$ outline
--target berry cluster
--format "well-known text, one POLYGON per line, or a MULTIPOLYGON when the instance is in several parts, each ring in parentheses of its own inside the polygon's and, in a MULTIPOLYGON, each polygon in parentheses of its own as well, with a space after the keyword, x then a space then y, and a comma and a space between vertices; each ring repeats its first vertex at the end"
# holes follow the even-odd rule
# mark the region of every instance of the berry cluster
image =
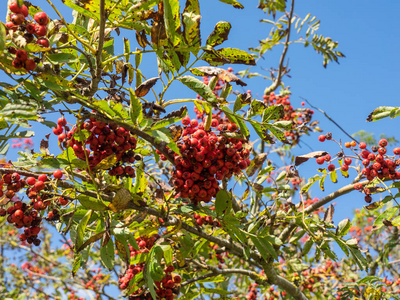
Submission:
MULTIPOLYGON (((49 47, 49 43, 48 39, 44 37, 47 33, 47 26, 49 22, 49 18, 45 12, 39 12, 34 15, 34 19, 35 23, 25 19, 30 15, 27 6, 23 5, 19 8, 17 1, 12 1, 9 5, 9 10, 13 13, 9 16, 9 20, 5 25, 9 31, 18 31, 26 41, 26 43, 35 43, 43 47, 49 47)), ((28 52, 11 46, 8 49, 9 53, 15 55, 12 65, 17 69, 24 68, 28 71, 34 70, 36 66, 35 60, 31 58, 28 58, 28 52)))
POLYGON ((135 177, 135 171, 131 165, 124 165, 133 163, 137 160, 141 159, 141 155, 135 155, 134 151, 137 143, 135 136, 125 129, 115 124, 108 124, 101 121, 97 121, 93 118, 86 121, 75 126, 70 130, 66 123, 66 119, 62 117, 57 120, 57 127, 53 128, 53 133, 58 135, 58 140, 66 147, 72 147, 76 156, 80 159, 88 162, 90 168, 95 168, 102 160, 114 155, 116 159, 116 163, 109 168, 109 173, 111 176, 124 177, 135 177), (81 130, 83 134, 87 133, 88 137, 83 141, 77 137, 81 130))
POLYGON ((220 124, 216 118, 211 121, 211 126, 217 130, 217 134, 210 130, 205 131, 203 123, 199 124, 196 119, 191 119, 187 116, 182 121, 184 127, 181 140, 176 144, 180 150, 181 155, 174 154, 175 169, 172 173, 172 182, 181 197, 190 199, 192 203, 197 204, 201 201, 209 203, 219 190, 219 185, 218 181, 225 178, 229 178, 234 174, 238 174, 243 170, 247 168, 250 163, 249 157, 250 153, 249 149, 245 148, 246 141, 240 139, 227 137, 226 132, 233 133, 238 133, 237 124, 228 122, 220 124))
POLYGON ((248 288, 249 293, 247 294, 246 299, 251 300, 255 300, 257 299, 257 295, 258 291, 257 290, 258 284, 256 283, 252 283, 248 288))
POLYGON ((208 224, 217 227, 221 227, 221 226, 220 222, 216 219, 215 220, 210 216, 202 216, 196 213, 194 213, 194 217, 196 221, 196 223, 200 226, 204 225, 202 224, 208 224))
MULTIPOLYGON (((178 284, 179 285, 181 281, 181 277, 176 274, 172 274, 175 268, 171 265, 164 269, 165 277, 160 281, 155 281, 156 289, 157 299, 163 299, 170 300, 174 299, 174 294, 178 294, 179 290, 178 284)), ((129 265, 125 275, 119 277, 119 287, 123 290, 128 289, 131 281, 134 281, 135 276, 143 271, 144 266, 145 262, 129 265)), ((148 253, 153 246, 155 242, 159 237, 159 235, 156 235, 149 238, 145 237, 140 237, 136 239, 140 250, 136 250, 130 245, 130 254, 131 258, 141 253, 148 253)), ((143 288, 141 287, 134 290, 130 296, 129 294, 129 300, 138 299, 146 299, 151 300, 152 298, 151 294, 143 288)))
MULTIPOLYGON (((395 170, 400 164, 400 160, 395 158, 395 156, 400 155, 400 147, 393 148, 393 152, 394 156, 387 156, 387 149, 388 141, 385 139, 380 139, 378 145, 371 147, 371 150, 367 150, 367 146, 366 143, 362 142, 358 144, 359 150, 355 149, 357 142, 353 141, 344 143, 345 148, 350 148, 356 156, 354 158, 359 160, 364 167, 361 171, 361 174, 366 177, 367 180, 371 181, 375 178, 383 179, 387 178, 393 180, 400 179, 400 172, 395 170)), ((344 155, 343 151, 337 155, 341 164, 340 170, 344 172, 348 171, 349 167, 353 162, 352 158, 344 155)), ((327 154, 317 158, 316 162, 321 165, 325 162, 329 163, 327 169, 331 172, 335 170, 335 165, 331 163, 331 155, 327 154)), ((365 194, 365 200, 368 204, 372 201, 371 192, 368 188, 364 188, 361 183, 356 183, 353 187, 357 190, 362 190, 365 194)), ((317 138, 322 142, 332 139, 332 135, 330 132, 325 135, 321 135, 317 138)))
MULTIPOLYGON (((269 94, 263 96, 264 102, 266 104, 269 106, 278 105, 283 105, 284 109, 284 114, 280 120, 285 121, 292 121, 292 129, 288 131, 285 131, 285 136, 290 139, 294 143, 298 143, 301 135, 300 131, 296 130, 297 127, 304 124, 308 124, 308 126, 316 125, 316 123, 309 124, 312 118, 314 111, 308 108, 294 109, 289 99, 289 95, 276 95, 273 91, 269 94)), ((304 105, 304 102, 301 103, 304 105)))
MULTIPOLYGON (((26 179, 22 179, 19 173, 15 172, 11 174, 4 174, 0 181, 0 197, 5 196, 4 203, 11 203, 13 204, 6 209, 4 208, 0 208, 0 216, 7 216, 7 221, 12 224, 17 228, 25 228, 23 233, 18 236, 21 242, 27 241, 29 244, 40 245, 41 241, 37 237, 41 229, 40 226, 42 219, 40 212, 46 209, 52 202, 48 193, 45 183, 48 179, 47 175, 43 174, 36 179, 35 177, 27 177, 26 179), (28 205, 19 200, 15 201, 13 199, 16 194, 26 186, 26 194, 31 201, 28 205), (4 193, 3 188, 6 184, 6 190, 4 193)), ((54 208, 48 213, 47 220, 58 220, 60 216, 58 209, 54 208)), ((68 203, 68 200, 61 198, 57 200, 59 204, 64 205, 68 203)), ((54 171, 54 176, 58 176, 60 170, 54 171)))

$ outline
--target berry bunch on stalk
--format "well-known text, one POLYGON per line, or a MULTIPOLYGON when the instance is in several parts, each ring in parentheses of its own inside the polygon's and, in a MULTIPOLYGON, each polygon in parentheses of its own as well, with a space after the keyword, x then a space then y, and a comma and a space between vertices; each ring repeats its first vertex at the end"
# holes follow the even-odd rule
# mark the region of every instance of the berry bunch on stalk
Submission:
MULTIPOLYGON (((119 287, 123 290, 128 290, 129 300, 140 299, 146 299, 151 300, 152 298, 151 294, 145 289, 138 286, 141 281, 143 271, 145 264, 143 261, 142 263, 130 264, 124 275, 120 276, 119 281, 119 287), (138 281, 135 277, 139 278, 138 281)), ((171 264, 164 269, 164 278, 160 281, 155 281, 156 288, 155 291, 157 295, 157 299, 163 299, 170 300, 174 299, 174 295, 179 293, 179 285, 181 281, 181 277, 177 274, 173 274, 174 268, 171 264)), ((161 236, 155 235, 151 237, 140 237, 136 239, 139 249, 140 250, 136 250, 130 245, 130 257, 133 258, 142 253, 148 253, 154 245, 155 241, 161 236)))
MULTIPOLYGON (((283 105, 284 109, 284 113, 281 119, 277 121, 292 121, 292 126, 291 130, 285 130, 285 137, 291 140, 292 143, 298 143, 300 138, 301 134, 297 129, 297 127, 307 124, 311 128, 316 126, 318 122, 311 122, 314 111, 308 108, 301 108, 295 109, 289 99, 290 95, 289 94, 283 95, 276 95, 273 91, 269 94, 263 96, 264 103, 269 106, 279 105, 283 105)), ((306 104, 302 101, 301 105, 303 106, 306 104)))
POLYGON ((17 1, 12 1, 9 5, 10 14, 8 18, 9 21, 5 23, 9 35, 17 39, 17 36, 22 36, 24 42, 16 47, 12 46, 8 47, 8 52, 13 55, 15 55, 14 59, 12 63, 14 68, 19 69, 23 68, 29 71, 35 70, 36 64, 35 59, 28 57, 29 52, 24 49, 20 49, 25 47, 24 44, 29 44, 34 43, 42 47, 49 48, 49 40, 45 37, 47 34, 47 27, 49 22, 49 18, 45 12, 39 12, 34 15, 33 20, 29 20, 29 8, 25 5, 19 6, 17 1))
MULTIPOLYGON (((4 197, 1 202, 0 216, 7 216, 8 223, 13 224, 17 229, 24 228, 24 232, 19 235, 20 241, 39 246, 42 241, 38 238, 41 228, 40 226, 43 218, 41 212, 45 210, 49 207, 53 207, 47 216, 47 220, 55 221, 60 217, 59 212, 55 204, 60 205, 66 205, 69 201, 62 197, 57 197, 56 202, 50 192, 49 187, 46 183, 48 179, 47 175, 43 174, 36 178, 31 176, 24 179, 19 173, 16 172, 3 175, 0 181, 0 196, 4 197), (26 187, 26 195, 30 200, 29 204, 17 199, 17 194, 26 187), (4 186, 6 189, 5 193, 3 190, 4 186)), ((60 179, 62 175, 61 170, 56 170, 53 175, 56 179, 60 179)))
MULTIPOLYGON (((328 162, 327 170, 331 172, 335 171, 337 167, 333 164, 333 160, 337 158, 340 164, 340 170, 343 172, 347 172, 353 163, 353 160, 360 161, 363 166, 361 170, 361 175, 371 182, 376 178, 380 180, 384 180, 388 179, 392 180, 396 180, 400 179, 400 172, 396 170, 400 163, 400 159, 395 156, 400 156, 400 147, 393 148, 393 156, 388 155, 387 152, 388 141, 385 139, 380 139, 377 146, 372 146, 370 150, 367 149, 367 144, 363 142, 357 144, 357 141, 346 142, 344 145, 345 148, 349 148, 354 154, 353 156, 345 155, 342 150, 337 156, 333 158, 328 154, 316 158, 316 162, 321 165, 328 162)), ((365 194, 365 201, 369 204, 372 200, 370 189, 358 181, 353 187, 357 190, 362 190, 365 194)), ((327 140, 332 140, 332 134, 330 133, 318 136, 319 141, 323 142, 327 140)))
MULTIPOLYGON (((172 182, 181 197, 190 199, 193 204, 197 204, 201 202, 209 203, 219 190, 219 182, 225 178, 231 178, 234 174, 238 175, 243 170, 249 166, 250 162, 249 158, 250 152, 247 142, 243 139, 235 137, 234 134, 239 134, 239 131, 235 123, 230 123, 227 119, 217 118, 214 114, 209 131, 204 129, 204 123, 199 123, 197 119, 191 119, 188 116, 181 120, 184 127, 181 139, 177 143, 181 155, 174 153, 175 170, 172 173, 172 182)), ((161 160, 166 158, 161 156, 161 160)))
POLYGON ((137 140, 135 136, 125 129, 113 123, 108 124, 101 121, 97 121, 93 118, 74 126, 70 130, 64 117, 58 119, 57 123, 57 127, 53 128, 53 133, 57 135, 60 143, 65 147, 71 147, 78 158, 82 160, 87 161, 91 169, 95 168, 101 161, 111 156, 115 156, 115 163, 108 169, 111 176, 124 177, 135 177, 135 170, 131 165, 137 160, 141 160, 141 155, 135 155, 134 151, 137 144, 137 140))

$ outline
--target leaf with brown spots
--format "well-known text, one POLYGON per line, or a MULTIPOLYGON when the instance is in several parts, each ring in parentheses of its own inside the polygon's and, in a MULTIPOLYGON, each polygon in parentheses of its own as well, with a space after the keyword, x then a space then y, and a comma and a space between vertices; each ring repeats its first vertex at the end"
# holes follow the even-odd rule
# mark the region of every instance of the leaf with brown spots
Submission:
POLYGON ((201 44, 200 27, 200 22, 201 18, 198 0, 187 0, 186 3, 185 8, 182 14, 183 34, 186 44, 193 48, 193 54, 197 55, 199 48, 201 44))
POLYGON ((228 36, 231 28, 231 24, 225 21, 221 21, 216 24, 214 29, 207 39, 206 44, 208 46, 214 47, 219 45, 221 44, 228 39, 228 36))
POLYGON ((214 51, 209 50, 203 55, 202 59, 209 63, 210 65, 215 66, 222 65, 228 63, 235 64, 256 65, 254 57, 246 51, 234 48, 221 48, 223 49, 213 50, 214 51))

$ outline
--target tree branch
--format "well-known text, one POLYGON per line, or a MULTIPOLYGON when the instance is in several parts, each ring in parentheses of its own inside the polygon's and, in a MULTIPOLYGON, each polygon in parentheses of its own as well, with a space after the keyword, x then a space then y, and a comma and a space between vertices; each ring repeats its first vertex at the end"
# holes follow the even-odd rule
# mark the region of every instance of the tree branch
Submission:
POLYGON ((106 20, 107 18, 105 10, 105 0, 100 0, 99 7, 100 5, 100 17, 99 32, 98 47, 96 53, 96 57, 95 76, 93 77, 89 88, 82 91, 84 96, 91 97, 95 94, 98 89, 99 84, 102 76, 103 67, 102 66, 102 55, 104 42, 105 32, 106 20))
POLYGON ((285 39, 284 47, 280 60, 278 72, 276 79, 271 86, 266 89, 264 93, 264 94, 268 94, 274 91, 278 88, 281 83, 282 78, 284 74, 284 66, 283 66, 286 55, 289 47, 290 41, 291 26, 294 8, 294 0, 292 0, 291 5, 291 9, 288 18, 288 23, 286 41, 285 39))

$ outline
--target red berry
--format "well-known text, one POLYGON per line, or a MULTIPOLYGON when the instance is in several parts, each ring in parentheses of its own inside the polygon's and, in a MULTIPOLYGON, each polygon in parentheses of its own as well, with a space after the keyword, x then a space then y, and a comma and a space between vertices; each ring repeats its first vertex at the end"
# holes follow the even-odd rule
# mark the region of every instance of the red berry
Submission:
POLYGON ((352 159, 350 158, 346 158, 345 157, 344 162, 346 165, 350 165, 352 163, 352 159))
POLYGON ((386 139, 381 139, 379 142, 379 146, 384 147, 386 147, 388 143, 386 139))
POLYGON ((36 25, 32 23, 30 23, 26 25, 26 31, 31 34, 34 34, 35 32, 36 25))
POLYGON ((319 157, 316 159, 317 164, 321 164, 320 165, 324 163, 325 161, 325 160, 323 156, 319 157))
POLYGON ((334 164, 330 164, 329 166, 328 164, 328 170, 331 172, 335 170, 335 165, 334 164))
POLYGON ((192 119, 190 122, 190 125, 193 127, 197 127, 198 125, 198 121, 196 119, 192 119))
POLYGON ((23 62, 19 61, 21 60, 15 59, 14 59, 12 63, 13 67, 17 69, 19 69, 23 67, 23 62))
POLYGON ((347 171, 349 168, 349 166, 345 164, 344 163, 341 167, 342 172, 343 171, 347 171))
POLYGON ((47 38, 40 38, 36 41, 36 45, 37 44, 45 48, 48 48, 50 46, 49 41, 47 38))
POLYGON ((32 59, 27 59, 25 62, 25 69, 28 71, 32 71, 36 68, 36 64, 34 60, 32 59))
POLYGON ((327 154, 324 156, 325 161, 330 161, 331 159, 331 155, 327 154))
POLYGON ((397 147, 393 149, 393 153, 396 155, 400 155, 400 147, 397 147))
POLYGON ((361 149, 366 149, 367 146, 366 143, 362 142, 360 142, 359 147, 361 149))
POLYGON ((36 35, 41 37, 46 35, 47 33, 47 27, 43 25, 36 25, 35 29, 35 33, 36 35))
POLYGON ((318 138, 318 139, 320 142, 324 142, 326 138, 325 135, 320 135, 318 138))
POLYGON ((45 187, 45 185, 43 181, 37 181, 34 186, 35 186, 36 190, 39 191, 44 189, 45 187))
POLYGON ((59 170, 55 170, 53 173, 54 178, 59 179, 61 179, 63 175, 62 171, 58 169, 59 170))
POLYGON ((16 13, 21 13, 22 11, 22 7, 19 7, 17 1, 13 1, 9 4, 9 8, 11 12, 16 13))
POLYGON ((36 179, 33 177, 29 177, 26 179, 26 183, 31 186, 35 184, 36 183, 36 179))
POLYGON ((34 20, 40 25, 47 25, 49 21, 49 19, 46 13, 44 12, 39 12, 34 15, 34 20))
POLYGON ((183 121, 181 121, 184 126, 188 126, 190 123, 190 118, 191 117, 187 116, 186 117, 181 120, 183 121))
POLYGON ((65 118, 64 117, 61 117, 57 120, 57 124, 60 126, 65 126, 66 124, 67 123, 65 118))
POLYGON ((20 61, 22 61, 22 62, 27 60, 28 56, 27 52, 24 50, 18 49, 20 50, 17 50, 16 54, 16 58, 20 61))
POLYGON ((48 180, 48 178, 46 174, 41 174, 40 176, 39 174, 38 181, 40 181, 44 182, 48 180))
POLYGON ((19 25, 23 24, 23 23, 25 20, 25 18, 23 14, 19 13, 20 14, 13 14, 10 19, 13 24, 15 25, 19 25))
POLYGON ((28 6, 22 5, 21 8, 21 12, 24 16, 25 18, 28 17, 29 13, 29 11, 27 7, 28 6))

